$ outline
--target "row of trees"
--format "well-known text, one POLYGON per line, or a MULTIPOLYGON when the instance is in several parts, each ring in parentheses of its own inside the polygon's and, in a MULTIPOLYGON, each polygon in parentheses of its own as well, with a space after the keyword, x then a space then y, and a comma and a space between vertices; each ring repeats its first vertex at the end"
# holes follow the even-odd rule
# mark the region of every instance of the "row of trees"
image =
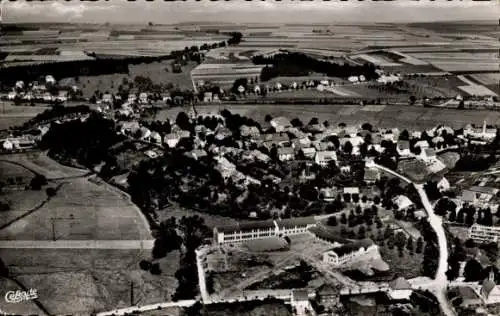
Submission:
POLYGON ((377 79, 379 75, 375 72, 376 68, 373 64, 367 63, 361 66, 355 65, 350 65, 346 63, 340 64, 320 60, 301 53, 281 53, 268 57, 260 55, 252 57, 253 64, 264 65, 273 65, 264 67, 261 74, 261 81, 265 81, 280 76, 307 76, 310 72, 321 73, 328 76, 346 78, 350 76, 358 76, 363 75, 368 80, 377 79))

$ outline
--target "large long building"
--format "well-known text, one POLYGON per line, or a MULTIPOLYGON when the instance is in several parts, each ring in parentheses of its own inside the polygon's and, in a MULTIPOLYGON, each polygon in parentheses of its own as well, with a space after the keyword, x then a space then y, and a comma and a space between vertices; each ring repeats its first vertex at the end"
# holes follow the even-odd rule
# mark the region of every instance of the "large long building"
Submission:
POLYGON ((274 220, 243 222, 233 225, 214 227, 213 232, 214 243, 219 244, 238 243, 246 241, 267 238, 276 236, 281 237, 300 234, 307 233, 309 228, 315 226, 316 224, 314 217, 300 217, 302 218, 297 218, 274 220))
POLYGON ((485 243, 492 242, 498 242, 498 241, 500 237, 500 226, 486 226, 477 224, 473 224, 469 229, 469 238, 475 241, 476 242, 482 243, 487 242, 485 243))

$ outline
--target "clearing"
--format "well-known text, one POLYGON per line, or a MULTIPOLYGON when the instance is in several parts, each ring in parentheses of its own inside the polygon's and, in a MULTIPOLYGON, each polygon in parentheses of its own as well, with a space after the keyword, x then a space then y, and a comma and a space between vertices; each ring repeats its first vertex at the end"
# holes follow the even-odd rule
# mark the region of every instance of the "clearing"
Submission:
POLYGON ((139 209, 130 200, 128 196, 112 186, 101 181, 97 181, 93 178, 74 178, 74 179, 54 182, 60 187, 57 194, 48 202, 31 214, 17 221, 0 231, 0 239, 9 240, 49 240, 53 238, 53 232, 57 240, 142 240, 151 239, 148 223, 139 209))
MULTIPOLYGON (((149 251, 133 250, 100 250, 78 249, 9 249, 8 251, 0 249, 0 256, 8 266, 10 270, 11 277, 20 282, 27 288, 37 289, 40 303, 53 315, 88 315, 95 312, 130 306, 131 284, 134 290, 134 304, 151 304, 169 300, 177 285, 177 281, 174 275, 178 268, 179 258, 179 252, 172 252, 159 261, 162 272, 160 276, 153 275, 149 272, 141 270, 139 266, 140 260, 150 257, 149 251)), ((1 309, 8 310, 1 305, 1 309)), ((20 313, 26 315, 29 313, 20 313)))

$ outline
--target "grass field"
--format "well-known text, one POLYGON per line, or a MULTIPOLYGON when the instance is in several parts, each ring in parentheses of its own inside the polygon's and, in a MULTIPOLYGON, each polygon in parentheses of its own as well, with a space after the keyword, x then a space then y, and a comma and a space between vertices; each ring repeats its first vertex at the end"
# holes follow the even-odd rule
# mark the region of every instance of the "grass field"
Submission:
POLYGON ((9 267, 12 277, 21 282, 25 287, 38 289, 39 300, 52 315, 88 315, 95 311, 101 311, 130 306, 130 286, 133 281, 134 304, 151 304, 169 300, 177 285, 177 281, 174 275, 178 268, 179 252, 172 252, 159 261, 162 272, 161 276, 155 276, 139 268, 139 261, 148 258, 150 254, 137 250, 129 250, 49 249, 16 249, 7 251, 0 249, 0 256, 9 267))
POLYGON ((78 178, 69 180, 57 181, 61 186, 55 197, 35 212, 17 221, 0 232, 0 239, 15 240, 21 239, 34 240, 52 240, 52 217, 61 219, 55 221, 54 227, 56 238, 60 240, 131 240, 150 239, 151 237, 148 226, 138 208, 124 195, 115 188, 105 183, 96 184, 85 178, 78 178))
POLYGON ((0 156, 0 181, 7 183, 8 178, 12 179, 21 178, 23 183, 29 182, 35 175, 34 173, 27 169, 21 166, 12 163, 8 161, 2 161, 0 156))
MULTIPOLYGON (((426 128, 430 128, 443 123, 454 128, 461 128, 468 124, 482 124, 485 118, 492 121, 500 120, 500 112, 484 110, 463 110, 415 107, 399 105, 389 105, 378 111, 365 111, 363 107, 355 105, 305 105, 296 104, 292 105, 254 105, 196 106, 198 113, 214 114, 225 108, 235 113, 253 118, 263 123, 266 115, 269 114, 274 117, 285 116, 291 119, 298 117, 305 123, 314 117, 320 117, 322 121, 326 120, 335 125, 341 122, 348 124, 360 124, 368 122, 377 127, 393 127, 422 130, 426 128)), ((174 119, 180 111, 188 111, 188 109, 178 108, 172 108, 158 112, 157 119, 162 120, 166 118, 174 119)))
POLYGON ((52 179, 72 177, 76 177, 81 176, 89 172, 88 170, 80 169, 75 168, 66 166, 60 164, 50 158, 44 153, 37 152, 32 153, 28 153, 7 155, 1 157, 2 160, 20 164, 28 169, 32 171, 43 175, 48 179, 52 179))
MULTIPOLYGON (((118 92, 118 88, 123 82, 125 77, 129 82, 132 82, 136 76, 141 76, 148 77, 156 84, 166 84, 171 83, 180 89, 192 89, 192 82, 190 76, 190 72, 197 64, 193 62, 182 68, 182 73, 174 73, 171 68, 170 61, 164 61, 147 64, 131 65, 129 67, 129 75, 125 74, 115 74, 96 76, 81 76, 77 85, 82 89, 84 97, 90 97, 98 90, 104 93, 105 91, 116 93, 118 92)), ((72 78, 62 79, 62 82, 68 82, 68 79, 74 79, 72 78)))
MULTIPOLYGON (((25 301, 17 304, 7 303, 3 297, 0 301, 0 311, 10 314, 15 315, 40 315, 44 312, 38 307, 36 305, 33 301, 25 301)), ((15 282, 0 276, 0 289, 6 290, 4 292, 10 291, 23 290, 15 282)))

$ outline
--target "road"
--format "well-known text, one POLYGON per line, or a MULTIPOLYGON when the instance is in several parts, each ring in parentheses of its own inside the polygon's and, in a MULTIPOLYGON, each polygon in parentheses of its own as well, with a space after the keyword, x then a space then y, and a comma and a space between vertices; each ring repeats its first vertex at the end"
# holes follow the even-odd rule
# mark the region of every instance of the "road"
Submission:
POLYGON ((144 312, 148 311, 157 310, 160 308, 179 307, 188 307, 194 305, 196 302, 196 300, 181 300, 183 301, 171 302, 167 302, 148 305, 140 306, 135 306, 123 308, 105 312, 97 313, 96 316, 102 316, 123 315, 130 314, 134 312, 144 312))
POLYGON ((439 250, 439 257, 438 268, 434 280, 430 281, 430 283, 425 285, 432 292, 433 292, 440 304, 443 313, 447 316, 455 316, 456 314, 449 302, 446 296, 446 290, 448 285, 448 281, 446 276, 446 272, 448 268, 448 250, 446 237, 441 218, 435 214, 431 203, 424 189, 423 184, 416 184, 406 177, 392 170, 380 165, 376 164, 372 161, 367 162, 368 167, 374 167, 389 173, 399 178, 408 183, 412 183, 415 187, 420 197, 423 206, 427 214, 429 223, 437 235, 439 250))
POLYGON ((0 249, 28 249, 32 248, 39 249, 140 249, 151 250, 154 244, 154 240, 58 240, 54 241, 50 240, 2 240, 0 243, 0 249))

